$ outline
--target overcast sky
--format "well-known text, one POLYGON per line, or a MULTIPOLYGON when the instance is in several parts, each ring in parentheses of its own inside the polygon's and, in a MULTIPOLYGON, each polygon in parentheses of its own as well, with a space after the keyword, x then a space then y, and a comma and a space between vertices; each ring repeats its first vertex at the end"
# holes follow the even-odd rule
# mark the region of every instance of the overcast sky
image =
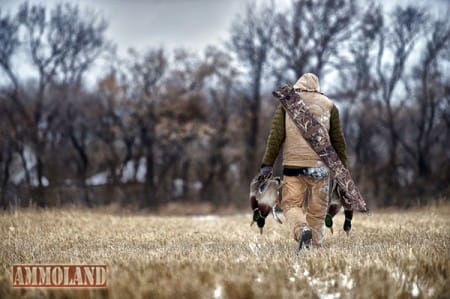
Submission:
MULTIPOLYGON (((108 21, 109 25, 107 32, 109 38, 116 43, 121 50, 133 47, 141 50, 150 47, 166 46, 171 48, 178 47, 187 47, 194 50, 203 49, 206 45, 219 43, 226 39, 232 18, 245 6, 245 0, 114 0, 73 0, 69 3, 78 3, 81 8, 93 9, 108 21)), ((0 0, 3 7, 8 11, 15 11, 22 1, 12 0, 0 0)), ((51 6, 62 1, 54 0, 41 1, 37 0, 31 0, 30 3, 45 3, 51 6)))
MULTIPOLYGON (((222 45, 227 39, 232 21, 243 11, 248 3, 254 3, 254 0, 71 0, 67 2, 80 5, 81 10, 93 10, 98 13, 109 23, 107 35, 110 40, 117 45, 118 54, 123 57, 129 47, 142 51, 152 48, 162 47, 169 49, 180 47, 195 51, 201 51, 208 45, 222 45)), ((389 10, 397 4, 402 5, 411 4, 426 5, 434 14, 443 15, 450 10, 450 0, 377 0, 382 2, 385 9, 389 10)), ((89 86, 94 86, 98 76, 107 71, 101 61, 96 61, 87 74, 86 81, 89 86)), ((2 11, 15 13, 23 0, 0 0, 0 7, 2 11)), ((20 70, 20 74, 26 77, 32 77, 37 71, 21 59, 17 58, 16 65, 20 70)), ((29 3, 43 3, 50 7, 65 1, 57 0, 28 0, 29 3)), ((288 6, 292 0, 274 0, 278 9, 288 6)), ((367 5, 368 1, 360 0, 361 5, 367 5)))
MULTIPOLYGON (((78 3, 82 9, 93 9, 102 15, 109 23, 107 34, 110 39, 116 43, 121 52, 131 47, 141 50, 151 47, 165 46, 170 48, 179 47, 185 47, 195 50, 202 50, 206 45, 222 43, 227 37, 231 22, 250 0, 72 0, 68 3, 78 3)), ((390 7, 396 4, 402 5, 410 3, 429 6, 436 13, 448 11, 450 0, 383 0, 384 5, 390 7)), ((3 10, 14 12, 23 1, 17 0, 0 0, 0 4, 3 10)), ((45 3, 51 6, 62 1, 56 0, 29 0, 30 3, 45 3)), ((276 0, 277 5, 284 6, 292 0, 276 0)), ((365 0, 360 3, 367 3, 365 0)))

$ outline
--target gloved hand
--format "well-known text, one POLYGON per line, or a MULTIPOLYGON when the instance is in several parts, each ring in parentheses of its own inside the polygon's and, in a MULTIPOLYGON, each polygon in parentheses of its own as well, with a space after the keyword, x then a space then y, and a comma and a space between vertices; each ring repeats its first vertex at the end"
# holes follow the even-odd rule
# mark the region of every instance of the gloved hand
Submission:
POLYGON ((273 167, 268 165, 262 165, 259 172, 258 177, 259 178, 268 178, 272 176, 273 174, 273 167))

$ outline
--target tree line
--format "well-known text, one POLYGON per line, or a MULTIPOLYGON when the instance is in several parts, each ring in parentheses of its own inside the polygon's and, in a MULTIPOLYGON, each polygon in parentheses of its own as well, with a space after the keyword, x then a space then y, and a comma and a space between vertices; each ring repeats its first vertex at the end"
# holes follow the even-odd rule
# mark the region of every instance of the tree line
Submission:
POLYGON ((229 39, 223 44, 207 46, 200 54, 181 48, 173 50, 151 47, 142 52, 131 49, 123 56, 116 54, 114 41, 106 39, 108 23, 93 12, 83 13, 77 5, 63 3, 52 7, 23 3, 15 13, 0 12, 0 201, 3 208, 18 205, 54 206, 74 203, 92 206, 114 202, 142 207, 180 200, 204 200, 219 204, 246 204, 249 180, 258 170, 273 112, 277 104, 270 92, 287 81, 294 82, 304 72, 313 72, 320 77, 323 91, 338 104, 346 138, 351 170, 371 206, 402 205, 448 196, 450 173, 450 79, 450 20, 438 17, 419 6, 396 7, 390 11, 375 3, 363 6, 353 0, 293 0, 286 8, 278 8, 273 1, 259 1, 240 12, 230 26, 229 39), (93 80, 89 70, 100 65, 102 69, 93 80))

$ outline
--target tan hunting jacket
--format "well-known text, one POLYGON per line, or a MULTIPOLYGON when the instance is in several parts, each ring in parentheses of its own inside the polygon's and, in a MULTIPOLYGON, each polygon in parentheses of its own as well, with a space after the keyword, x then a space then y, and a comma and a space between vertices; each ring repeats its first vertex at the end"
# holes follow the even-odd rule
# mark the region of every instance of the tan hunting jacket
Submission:
MULTIPOLYGON (((273 165, 283 144, 284 144, 283 155, 283 167, 288 168, 315 167, 320 160, 320 158, 303 137, 293 121, 286 113, 283 108, 279 105, 273 117, 271 129, 269 135, 263 160, 263 165, 273 165)), ((311 112, 315 117, 328 131, 331 142, 343 164, 347 167, 346 145, 339 117, 339 111, 332 101, 320 93, 320 87, 318 78, 314 74, 308 73, 302 76, 296 83, 294 87, 300 94, 302 98, 308 106, 311 112)))

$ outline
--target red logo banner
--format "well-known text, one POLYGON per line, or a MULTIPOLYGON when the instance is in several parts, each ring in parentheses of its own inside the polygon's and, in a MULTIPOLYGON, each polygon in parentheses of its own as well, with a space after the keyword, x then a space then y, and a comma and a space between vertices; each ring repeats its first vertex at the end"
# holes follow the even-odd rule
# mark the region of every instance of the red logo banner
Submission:
POLYGON ((21 288, 38 287, 43 288, 47 287, 52 288, 58 288, 62 287, 71 288, 105 288, 107 285, 107 269, 106 265, 39 265, 13 265, 12 270, 12 283, 14 288, 21 288))

